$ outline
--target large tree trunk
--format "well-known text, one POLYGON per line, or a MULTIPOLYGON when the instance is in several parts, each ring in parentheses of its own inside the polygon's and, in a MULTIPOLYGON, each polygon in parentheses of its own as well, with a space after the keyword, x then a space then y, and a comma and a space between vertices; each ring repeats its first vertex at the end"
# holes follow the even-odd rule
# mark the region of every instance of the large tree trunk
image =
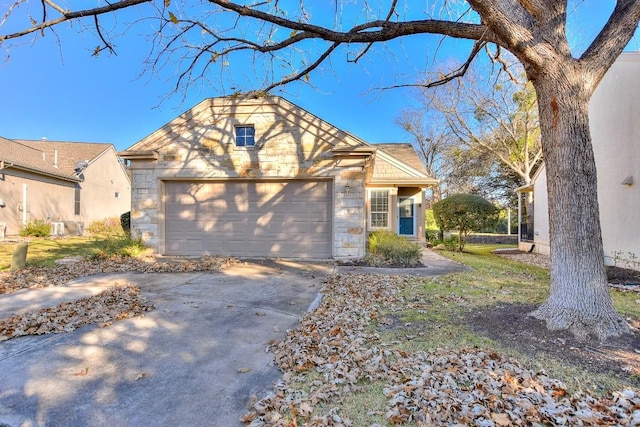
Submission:
POLYGON ((608 287, 604 262, 597 196, 597 177, 589 126, 588 109, 591 90, 577 70, 567 67, 552 76, 534 79, 540 111, 540 122, 544 157, 547 167, 548 194, 550 229, 551 269, 550 297, 531 315, 545 321, 550 329, 568 329, 581 339, 594 332, 600 340, 628 332, 628 325, 613 306, 608 287))

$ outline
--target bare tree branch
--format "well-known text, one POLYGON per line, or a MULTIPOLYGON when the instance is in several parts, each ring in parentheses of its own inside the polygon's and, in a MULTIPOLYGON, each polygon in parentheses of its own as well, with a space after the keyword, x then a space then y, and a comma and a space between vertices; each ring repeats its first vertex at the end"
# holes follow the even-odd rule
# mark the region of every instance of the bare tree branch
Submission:
POLYGON ((98 15, 94 15, 94 22, 96 30, 97 33, 104 44, 104 46, 100 48, 101 47, 97 48, 94 52, 94 56, 97 56, 99 52, 105 49, 109 49, 109 51, 113 54, 117 55, 111 43, 108 42, 103 35, 100 28, 98 17, 98 15))
MULTIPOLYGON (((357 63, 359 60, 361 58, 368 52, 373 45, 373 43, 369 43, 352 61, 352 62, 357 63)), ((395 9, 397 5, 397 0, 393 0, 392 4, 385 20, 389 21, 395 11, 395 9)))
POLYGON ((110 4, 106 6, 76 11, 72 12, 68 11, 63 13, 61 17, 54 19, 48 21, 44 20, 40 23, 24 30, 4 35, 0 35, 0 43, 6 40, 15 39, 39 31, 43 31, 44 29, 53 27, 64 22, 85 17, 94 16, 114 12, 118 10, 130 7, 151 1, 153 0, 123 0, 110 4))
POLYGON ((486 44, 484 41, 476 41, 471 52, 470 53, 464 63, 454 70, 433 81, 422 83, 402 84, 379 88, 381 90, 388 90, 392 89, 412 87, 428 89, 444 85, 454 80, 464 76, 467 72, 473 61, 486 44))

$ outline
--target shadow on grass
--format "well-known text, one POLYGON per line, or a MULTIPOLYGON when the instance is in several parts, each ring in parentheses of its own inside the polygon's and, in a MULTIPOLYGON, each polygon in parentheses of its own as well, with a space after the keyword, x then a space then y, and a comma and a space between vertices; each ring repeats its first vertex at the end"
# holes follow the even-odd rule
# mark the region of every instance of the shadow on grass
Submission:
MULTIPOLYGON (((80 256, 84 257, 90 255, 93 251, 98 250, 100 246, 109 237, 100 235, 101 236, 83 237, 45 238, 35 238, 29 242, 29 246, 27 254, 27 266, 36 267, 49 266, 53 266, 56 260, 68 257, 76 256, 80 256)), ((11 264, 12 255, 17 243, 0 244, 0 271, 9 269, 11 264)))

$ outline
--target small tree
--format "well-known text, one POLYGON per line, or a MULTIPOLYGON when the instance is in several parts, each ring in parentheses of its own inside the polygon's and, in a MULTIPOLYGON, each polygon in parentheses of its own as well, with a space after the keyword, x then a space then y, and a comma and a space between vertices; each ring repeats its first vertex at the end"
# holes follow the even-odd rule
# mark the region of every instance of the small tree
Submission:
POLYGON ((467 235, 471 232, 495 226, 498 219, 499 210, 491 203, 480 196, 469 194, 455 194, 440 201, 434 204, 433 208, 436 221, 441 229, 458 231, 458 239, 459 251, 463 251, 467 235))

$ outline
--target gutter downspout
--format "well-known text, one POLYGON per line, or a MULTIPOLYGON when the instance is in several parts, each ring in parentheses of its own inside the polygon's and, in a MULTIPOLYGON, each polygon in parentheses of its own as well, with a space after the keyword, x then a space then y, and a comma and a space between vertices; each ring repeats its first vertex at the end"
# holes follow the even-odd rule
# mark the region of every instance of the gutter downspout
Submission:
POLYGON ((22 217, 22 221, 23 225, 27 225, 27 184, 23 182, 23 190, 22 217))

